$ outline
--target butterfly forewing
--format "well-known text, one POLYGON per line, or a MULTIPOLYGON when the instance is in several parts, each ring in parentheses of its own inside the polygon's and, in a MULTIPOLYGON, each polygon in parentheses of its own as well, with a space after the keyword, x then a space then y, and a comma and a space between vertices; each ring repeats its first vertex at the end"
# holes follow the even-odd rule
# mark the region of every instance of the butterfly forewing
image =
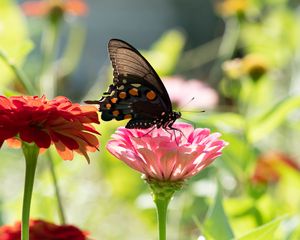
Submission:
POLYGON ((116 79, 117 78, 118 74, 116 70, 116 60, 117 50, 120 48, 127 48, 132 49, 132 47, 130 45, 123 41, 114 39, 111 39, 108 44, 108 48, 110 59, 112 63, 113 69, 113 75, 116 79))
POLYGON ((117 73, 118 77, 116 78, 120 79, 120 76, 125 76, 129 75, 136 76, 142 78, 148 82, 153 86, 154 86, 164 100, 164 101, 172 110, 171 102, 166 90, 161 80, 158 75, 149 63, 135 48, 121 40, 113 39, 109 41, 108 47, 110 56, 112 60, 112 64, 114 69, 117 73))

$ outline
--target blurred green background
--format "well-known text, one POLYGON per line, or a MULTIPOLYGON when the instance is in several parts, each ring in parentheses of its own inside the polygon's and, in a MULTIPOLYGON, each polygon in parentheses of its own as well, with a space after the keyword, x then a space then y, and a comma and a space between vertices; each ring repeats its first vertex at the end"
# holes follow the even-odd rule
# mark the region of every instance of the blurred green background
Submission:
MULTIPOLYGON (((135 0, 125 1, 91 0, 85 2, 89 10, 84 16, 78 16, 66 8, 50 11, 44 16, 27 16, 20 6, 24 1, 0 0, 0 51, 26 74, 40 95, 44 94, 50 99, 58 95, 65 95, 77 103, 89 99, 98 99, 112 80, 112 73, 106 47, 109 38, 119 38, 129 42, 143 53, 165 82, 175 108, 182 108, 184 118, 193 122, 196 127, 207 127, 222 133, 223 139, 229 143, 223 154, 208 168, 188 181, 184 189, 176 194, 170 205, 168 223, 168 240, 213 239, 282 239, 293 240, 300 239, 300 173, 299 146, 300 124, 299 118, 300 94, 300 11, 300 2, 296 0, 248 0, 200 1, 195 0, 141 1, 135 0), (185 105, 192 97, 196 97, 191 103, 185 105)), ((156 216, 149 189, 139 174, 108 154, 104 146, 118 126, 125 126, 124 122, 101 122, 100 129, 101 151, 91 154, 90 166, 80 155, 72 161, 63 161, 55 155, 55 167, 67 222, 90 232, 92 238, 101 240, 128 239, 156 239, 156 216)), ((21 209, 24 173, 24 160, 20 150, 3 146, 0 152, 0 177, 2 182, 0 192, 0 224, 10 224, 21 218, 21 209)), ((59 223, 55 194, 46 153, 39 157, 32 206, 32 218, 41 218, 52 222, 59 223)), ((0 60, 0 92, 5 96, 26 94, 18 79, 4 61, 0 60)), ((53 7, 54 0, 45 1, 53 7)))

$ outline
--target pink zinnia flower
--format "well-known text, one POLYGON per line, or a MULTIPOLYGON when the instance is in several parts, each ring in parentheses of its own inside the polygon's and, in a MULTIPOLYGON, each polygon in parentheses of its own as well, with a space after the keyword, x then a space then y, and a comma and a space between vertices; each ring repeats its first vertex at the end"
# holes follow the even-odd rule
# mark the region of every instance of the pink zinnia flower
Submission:
POLYGON ((174 123, 174 128, 179 129, 174 131, 162 129, 154 129, 149 132, 149 129, 127 129, 123 127, 118 128, 117 132, 113 136, 114 139, 108 142, 107 149, 112 154, 132 168, 144 174, 147 180, 153 180, 169 182, 181 181, 193 176, 209 165, 216 158, 221 155, 222 150, 227 143, 219 139, 220 133, 215 133, 211 134, 209 129, 203 129, 199 128, 195 129, 189 124, 183 123, 174 123))

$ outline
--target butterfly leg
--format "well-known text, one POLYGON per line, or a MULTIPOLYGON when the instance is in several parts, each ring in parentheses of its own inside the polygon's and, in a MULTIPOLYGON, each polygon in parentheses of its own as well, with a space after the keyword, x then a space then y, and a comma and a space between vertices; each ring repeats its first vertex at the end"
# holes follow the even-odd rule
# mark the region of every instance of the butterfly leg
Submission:
POLYGON ((176 130, 179 131, 182 136, 187 139, 187 138, 184 134, 181 129, 175 128, 174 129, 173 125, 175 121, 176 120, 169 122, 168 122, 165 128, 171 130, 173 130, 175 138, 176 140, 176 131, 175 133, 176 130))
POLYGON ((156 128, 155 124, 150 130, 150 131, 147 132, 143 135, 141 136, 143 137, 147 135, 151 132, 156 128))

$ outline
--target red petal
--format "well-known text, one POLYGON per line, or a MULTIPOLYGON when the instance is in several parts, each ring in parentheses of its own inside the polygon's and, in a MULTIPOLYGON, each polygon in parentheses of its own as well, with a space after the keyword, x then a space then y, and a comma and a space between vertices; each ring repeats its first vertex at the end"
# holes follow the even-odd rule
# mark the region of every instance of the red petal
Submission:
POLYGON ((49 148, 49 147, 51 143, 51 139, 49 135, 47 133, 43 131, 36 131, 35 135, 34 140, 38 147, 43 148, 49 148))
POLYGON ((72 160, 73 158, 73 151, 69 149, 63 144, 59 141, 60 142, 54 142, 55 146, 57 150, 57 151, 61 157, 65 160, 72 160))
POLYGON ((12 148, 20 148, 22 143, 21 142, 19 139, 15 138, 10 138, 6 140, 7 145, 12 148))
POLYGON ((60 141, 67 147, 72 150, 77 149, 79 148, 79 144, 73 139, 69 137, 56 132, 54 133, 56 137, 60 141))

